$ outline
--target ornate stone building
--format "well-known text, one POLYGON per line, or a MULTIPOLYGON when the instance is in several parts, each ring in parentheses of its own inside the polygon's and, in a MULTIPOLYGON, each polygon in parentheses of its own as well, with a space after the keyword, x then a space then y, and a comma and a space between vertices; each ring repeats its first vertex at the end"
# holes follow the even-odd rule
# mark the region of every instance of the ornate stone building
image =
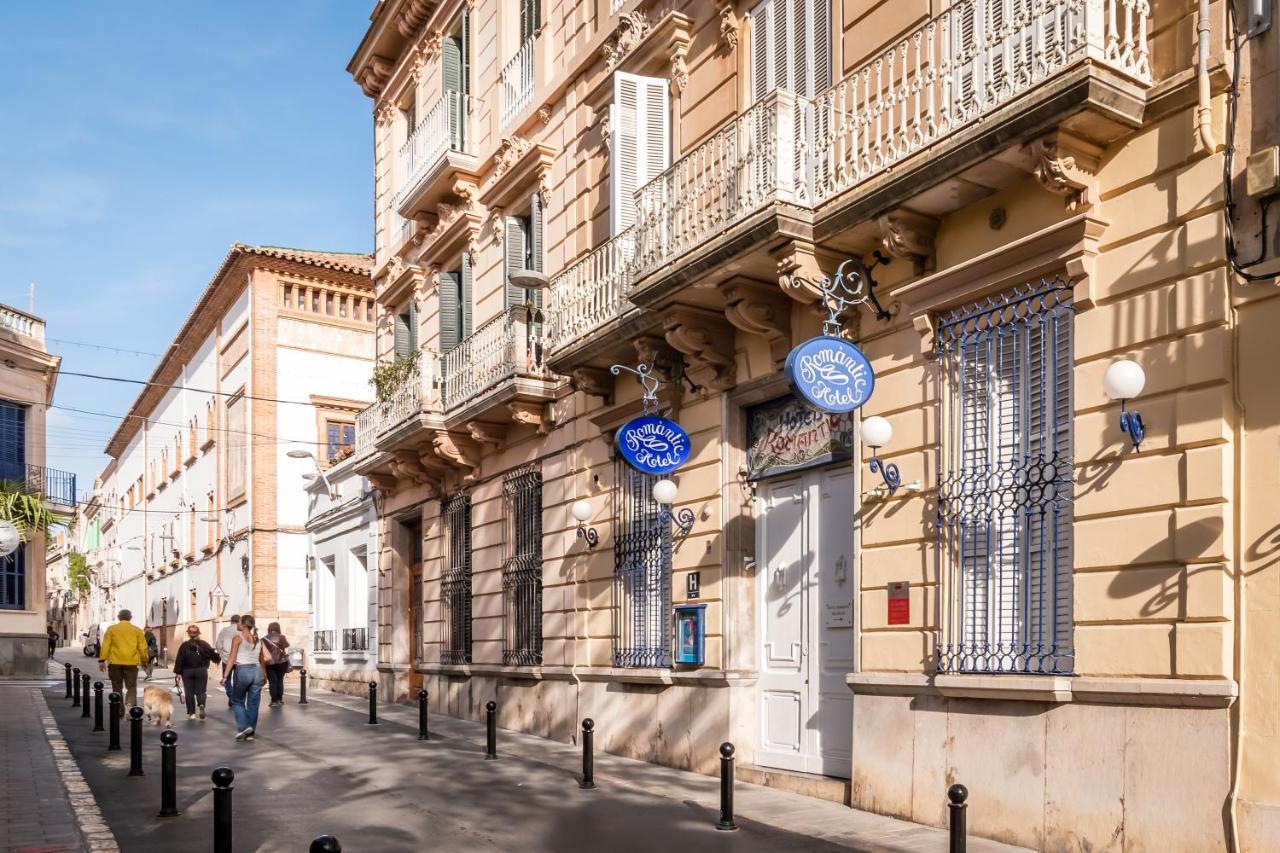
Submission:
POLYGON ((1274 128, 1274 104, 1249 108, 1248 80, 1274 79, 1274 34, 1236 50, 1226 3, 1183 0, 791 0, 684 2, 677 0, 382 0, 348 68, 373 103, 379 401, 358 416, 354 468, 378 489, 378 667, 384 693, 401 698, 425 685, 436 710, 474 719, 496 698, 501 725, 570 741, 583 717, 595 718, 600 748, 711 773, 720 741, 736 743, 745 776, 940 825, 948 783, 969 784, 973 831, 1033 847, 1108 849, 1269 849, 1280 833, 1274 670, 1267 640, 1277 627, 1273 503, 1280 452, 1274 379, 1275 281, 1247 281, 1235 268, 1274 242, 1256 203, 1275 192, 1275 160, 1262 135, 1235 131, 1234 91, 1252 125, 1274 128), (876 376, 871 400, 851 417, 821 415, 792 396, 784 362, 794 346, 822 332, 836 281, 849 301, 834 329, 865 351, 876 376), (642 411, 641 386, 613 364, 650 369, 661 411, 688 431, 693 448, 670 510, 615 450, 614 431, 642 411), (702 604, 702 662, 686 665, 674 609, 702 604), (1146 390, 1125 404, 1107 395, 1126 384, 1107 369, 1129 359, 1145 368, 1146 390), (1231 143, 1237 235, 1228 242, 1224 164, 1231 143))

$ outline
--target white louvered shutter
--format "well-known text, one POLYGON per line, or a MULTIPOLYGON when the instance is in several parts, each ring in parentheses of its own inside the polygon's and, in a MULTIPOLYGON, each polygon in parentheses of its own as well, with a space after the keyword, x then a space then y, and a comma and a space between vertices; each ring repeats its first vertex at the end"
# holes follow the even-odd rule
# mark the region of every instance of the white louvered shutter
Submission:
POLYGON ((807 97, 815 97, 831 85, 831 52, 830 0, 765 0, 751 11, 753 100, 759 100, 775 89, 782 89, 807 97))
POLYGON ((614 72, 614 100, 611 106, 611 232, 615 235, 634 224, 636 211, 635 193, 670 165, 670 115, 668 85, 665 79, 614 72))

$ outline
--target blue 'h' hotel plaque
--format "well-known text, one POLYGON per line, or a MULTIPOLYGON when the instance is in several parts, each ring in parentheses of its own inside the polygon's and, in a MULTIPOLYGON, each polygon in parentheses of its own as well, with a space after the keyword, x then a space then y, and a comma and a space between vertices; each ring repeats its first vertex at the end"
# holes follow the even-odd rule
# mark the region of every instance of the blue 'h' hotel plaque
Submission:
POLYGON ((868 360, 858 347, 839 337, 825 335, 812 338, 794 348, 787 357, 784 368, 796 394, 820 411, 835 413, 849 413, 861 407, 871 396, 875 382, 874 372, 868 360))
POLYGON ((620 452, 629 464, 644 473, 659 475, 671 473, 679 468, 688 460, 691 450, 689 437, 682 427, 667 418, 646 415, 629 420, 616 433, 616 443, 620 452))

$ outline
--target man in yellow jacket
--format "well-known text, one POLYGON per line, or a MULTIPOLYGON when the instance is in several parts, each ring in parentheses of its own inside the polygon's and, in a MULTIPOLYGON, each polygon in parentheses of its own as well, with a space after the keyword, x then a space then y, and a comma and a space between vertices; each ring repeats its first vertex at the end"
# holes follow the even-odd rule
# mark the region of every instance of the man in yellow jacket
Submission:
POLYGON ((118 622, 108 627, 100 643, 99 656, 99 668, 108 672, 113 691, 122 694, 125 700, 120 707, 120 713, 123 717, 125 705, 131 707, 137 704, 137 678, 138 668, 146 664, 149 654, 143 631, 131 624, 131 612, 125 608, 118 613, 118 622), (122 687, 127 688, 127 695, 122 691, 122 687))

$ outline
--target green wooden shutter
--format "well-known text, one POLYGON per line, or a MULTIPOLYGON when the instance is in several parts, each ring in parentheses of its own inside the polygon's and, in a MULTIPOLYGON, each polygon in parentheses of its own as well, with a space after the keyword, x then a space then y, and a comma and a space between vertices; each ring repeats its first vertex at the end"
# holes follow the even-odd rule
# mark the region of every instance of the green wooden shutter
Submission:
POLYGON ((471 90, 471 57, 470 20, 469 11, 464 8, 461 15, 459 36, 458 41, 460 64, 460 80, 459 91, 469 94, 471 90))
POLYGON ((439 328, 440 336, 439 347, 441 354, 449 352, 456 346, 460 338, 458 322, 460 275, 458 271, 440 272, 439 301, 439 328))
MULTIPOLYGON (((536 192, 532 195, 531 202, 528 247, 528 264, 529 268, 540 272, 544 271, 544 244, 543 235, 544 221, 543 200, 540 194, 536 192)), ((540 288, 532 291, 532 300, 535 306, 541 308, 543 304, 543 292, 540 288)))
POLYGON ((458 303, 460 307, 459 314, 459 321, 460 339, 470 336, 473 330, 472 323, 472 260, 469 254, 464 252, 462 258, 458 303))
POLYGON ((408 328, 408 350, 411 355, 416 353, 418 349, 418 329, 419 317, 416 299, 411 298, 408 304, 407 318, 408 328))
POLYGON ((464 91, 463 66, 463 44, 461 38, 450 36, 442 40, 441 52, 442 72, 443 91, 464 91))
POLYGON ((402 358, 407 356, 410 351, 409 324, 407 314, 396 314, 394 320, 394 353, 396 358, 402 358))
POLYGON ((512 284, 510 280, 510 274, 525 268, 526 246, 525 224, 520 217, 508 216, 505 221, 503 276, 505 286, 504 297, 504 307, 509 308, 523 304, 526 298, 525 290, 512 284))

